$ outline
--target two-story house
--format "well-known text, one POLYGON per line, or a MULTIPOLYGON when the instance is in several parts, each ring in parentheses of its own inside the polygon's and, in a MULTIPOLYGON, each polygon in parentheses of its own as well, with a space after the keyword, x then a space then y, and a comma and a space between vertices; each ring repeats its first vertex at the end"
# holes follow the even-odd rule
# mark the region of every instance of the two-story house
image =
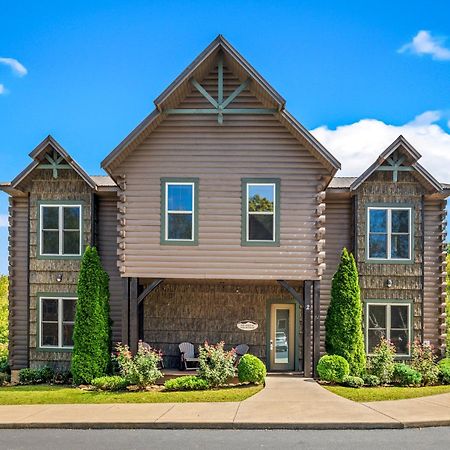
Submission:
POLYGON ((84 247, 95 244, 110 278, 112 333, 114 342, 121 341, 136 349, 139 338, 163 351, 167 368, 179 366, 178 344, 186 340, 195 344, 224 340, 228 346, 247 343, 251 352, 264 360, 269 370, 299 371, 310 376, 324 347, 324 322, 330 298, 331 279, 344 246, 355 253, 360 274, 367 353, 385 335, 395 343, 399 354, 408 357, 412 339, 428 340, 438 348, 443 346, 445 269, 445 199, 450 189, 437 181, 417 162, 421 155, 401 136, 358 178, 334 177, 341 164, 285 109, 285 101, 224 38, 219 35, 155 101, 155 110, 101 162, 108 176, 89 176, 52 137, 48 137, 29 154, 33 162, 13 180, 0 186, 10 197, 10 354, 12 370, 49 364, 66 368, 70 363, 78 271, 84 247))

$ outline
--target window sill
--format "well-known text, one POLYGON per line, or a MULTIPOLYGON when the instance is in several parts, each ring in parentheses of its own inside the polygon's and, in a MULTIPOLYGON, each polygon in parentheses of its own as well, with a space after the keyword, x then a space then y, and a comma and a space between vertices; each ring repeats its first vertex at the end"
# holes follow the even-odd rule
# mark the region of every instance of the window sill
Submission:
POLYGON ((68 348, 60 347, 38 347, 37 346, 36 351, 40 352, 44 352, 51 353, 55 352, 72 353, 73 351, 73 347, 66 347, 68 348))
POLYGON ((82 259, 82 255, 37 255, 36 257, 37 259, 46 260, 80 260, 82 259))
POLYGON ((414 264, 415 262, 414 260, 410 259, 374 259, 366 258, 364 263, 371 264, 394 264, 401 265, 414 264))

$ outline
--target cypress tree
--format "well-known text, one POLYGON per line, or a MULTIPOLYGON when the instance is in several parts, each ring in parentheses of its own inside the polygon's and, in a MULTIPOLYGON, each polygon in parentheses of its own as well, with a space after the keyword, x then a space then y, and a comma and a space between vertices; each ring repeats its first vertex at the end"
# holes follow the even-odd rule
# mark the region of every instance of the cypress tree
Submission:
POLYGON ((332 279, 331 296, 331 300, 325 323, 326 335, 326 350, 328 354, 333 354, 342 356, 348 361, 350 368, 350 373, 355 376, 359 376, 363 374, 365 370, 366 362, 362 326, 362 306, 360 298, 360 292, 358 280, 358 273, 355 261, 353 255, 344 248, 341 255, 341 261, 337 270, 332 279))
POLYGON ((77 302, 73 338, 74 342, 71 369, 75 384, 89 383, 95 378, 106 374, 108 369, 110 354, 109 341, 110 337, 109 308, 106 304, 109 300, 109 293, 107 276, 102 268, 99 256, 95 247, 87 247, 82 259, 77 289, 78 298, 77 302))

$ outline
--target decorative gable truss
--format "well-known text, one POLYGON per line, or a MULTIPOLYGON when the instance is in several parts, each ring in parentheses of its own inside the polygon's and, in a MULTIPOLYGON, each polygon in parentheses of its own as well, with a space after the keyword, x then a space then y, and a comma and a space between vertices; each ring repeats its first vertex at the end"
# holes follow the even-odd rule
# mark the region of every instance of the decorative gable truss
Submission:
POLYGON ((393 175, 392 181, 397 184, 398 178, 398 173, 402 171, 413 171, 413 168, 410 166, 402 165, 405 161, 405 156, 401 156, 397 151, 391 155, 393 156, 387 158, 385 163, 377 168, 378 171, 385 171, 392 172, 392 177, 393 175))

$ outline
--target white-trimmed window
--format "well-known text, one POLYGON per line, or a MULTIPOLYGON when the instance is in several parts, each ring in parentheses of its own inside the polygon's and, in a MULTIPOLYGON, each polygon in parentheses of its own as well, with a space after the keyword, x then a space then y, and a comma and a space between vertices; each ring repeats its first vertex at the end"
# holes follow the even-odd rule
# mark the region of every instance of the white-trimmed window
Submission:
POLYGON ((406 261, 411 260, 412 250, 412 227, 412 207, 395 207, 368 207, 367 212, 367 250, 368 260, 393 260, 406 261))
POLYGON ((195 238, 195 214, 197 213, 195 209, 195 182, 171 181, 165 181, 165 200, 164 240, 168 242, 194 242, 195 238))
POLYGON ((366 353, 370 355, 383 337, 395 345, 397 356, 410 356, 411 331, 412 329, 411 318, 411 304, 398 302, 371 302, 366 302, 365 323, 366 353))
POLYGON ((39 309, 40 313, 39 318, 39 348, 65 348, 69 349, 73 348, 73 332, 75 317, 76 297, 47 297, 43 296, 39 298, 39 309))
POLYGON ((40 204, 40 217, 39 230, 40 244, 39 252, 41 256, 80 256, 82 251, 82 206, 79 204, 61 205, 53 204, 40 204))
POLYGON ((278 207, 277 200, 277 182, 247 182, 245 186, 245 206, 246 218, 245 222, 246 226, 245 233, 246 241, 256 243, 274 243, 276 239, 278 223, 277 211, 278 207))

